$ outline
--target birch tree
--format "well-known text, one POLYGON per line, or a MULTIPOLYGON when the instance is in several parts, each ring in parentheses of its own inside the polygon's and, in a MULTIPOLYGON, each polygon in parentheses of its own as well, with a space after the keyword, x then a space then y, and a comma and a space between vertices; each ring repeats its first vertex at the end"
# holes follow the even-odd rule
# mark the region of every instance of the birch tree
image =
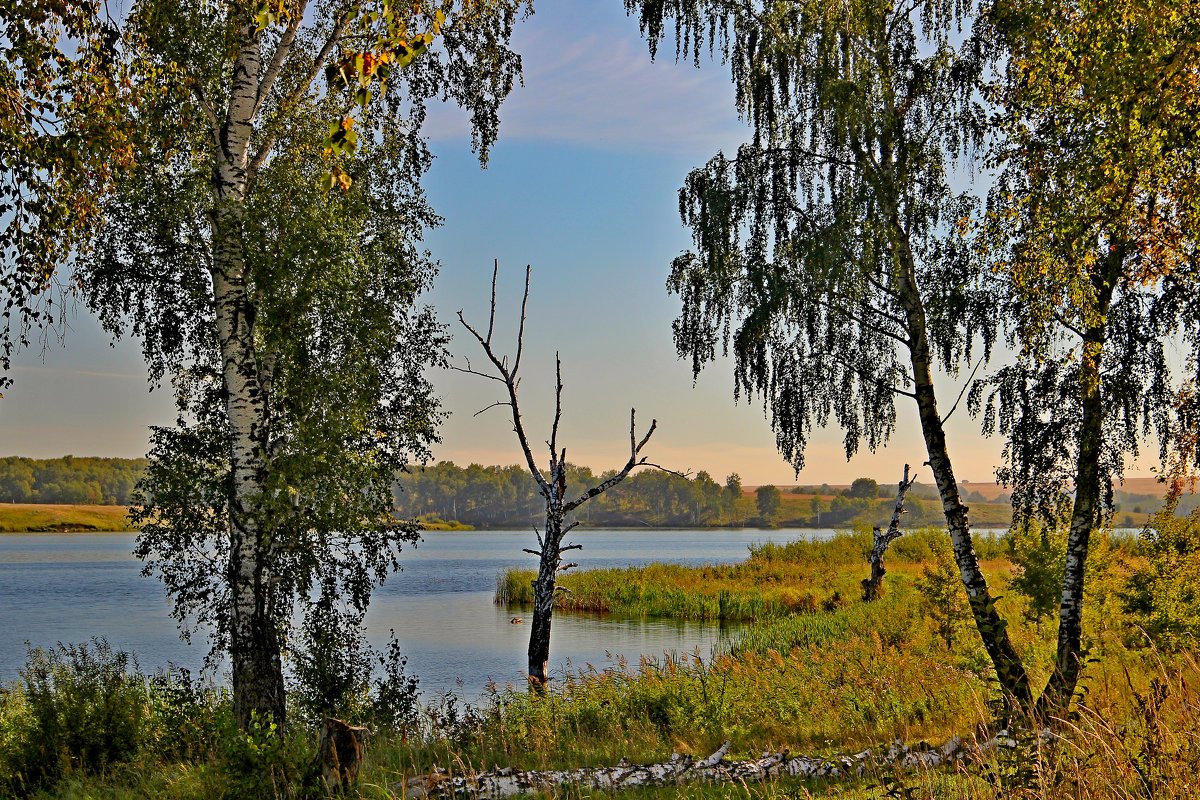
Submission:
POLYGON ((974 550, 967 506, 962 500, 945 433, 946 405, 939 402, 933 379, 936 369, 956 376, 963 366, 988 357, 997 333, 996 299, 977 280, 980 266, 965 235, 976 206, 971 196, 954 192, 946 181, 950 170, 972 163, 984 141, 987 120, 977 92, 989 58, 986 39, 970 34, 974 5, 938 0, 923 3, 726 0, 626 0, 626 9, 638 15, 653 56, 672 28, 679 56, 698 60, 704 49, 718 51, 731 70, 738 110, 752 126, 752 138, 733 155, 720 154, 689 174, 680 193, 680 216, 693 233, 693 249, 674 260, 667 288, 680 296, 683 311, 673 324, 676 346, 698 372, 722 350, 733 350, 736 393, 762 394, 782 453, 799 472, 812 430, 832 422, 843 428, 846 455, 884 445, 896 428, 897 397, 914 404, 971 612, 1006 698, 1020 706, 1031 701, 1028 675, 1005 629, 974 550))
POLYGON ((152 380, 173 379, 182 413, 179 426, 156 432, 140 553, 163 579, 180 615, 195 614, 216 626, 215 644, 230 654, 235 714, 243 727, 259 716, 283 729, 286 699, 281 659, 294 609, 314 592, 344 606, 351 622, 361 617, 372 586, 394 566, 398 544, 414 535, 389 520, 391 469, 425 453, 439 415, 421 370, 440 358, 441 336, 429 313, 413 305, 432 277, 432 267, 417 245, 421 231, 435 221, 418 184, 431 159, 420 131, 429 99, 446 98, 469 110, 481 159, 498 132, 497 108, 519 76, 520 58, 506 46, 515 20, 528 5, 520 0, 470 0, 454 4, 286 0, 280 1, 140 0, 123 22, 137 81, 167 89, 130 113, 146 139, 135 170, 106 203, 96 257, 82 261, 77 272, 84 296, 114 334, 128 327, 141 337, 152 380))
POLYGON ((535 530, 539 549, 523 551, 538 557, 539 565, 534 587, 534 606, 528 649, 528 675, 532 688, 544 688, 548 683, 549 646, 558 572, 577 565, 564 562, 563 554, 581 547, 577 544, 564 544, 566 535, 579 524, 569 516, 590 500, 619 484, 637 467, 650 464, 641 453, 656 429, 656 420, 652 420, 644 435, 638 440, 635 411, 630 412, 630 457, 623 467, 576 495, 568 483, 567 448, 559 448, 558 435, 562 414, 562 393, 561 362, 556 353, 555 411, 549 438, 546 442, 549 452, 548 472, 543 473, 534 456, 518 403, 519 373, 523 351, 530 273, 527 266, 515 352, 511 360, 496 350, 493 344, 496 310, 497 265, 493 272, 490 308, 486 334, 468 323, 460 310, 458 316, 461 324, 480 345, 491 366, 491 372, 478 371, 469 365, 458 370, 499 382, 503 385, 506 398, 490 406, 506 406, 510 410, 514 430, 527 467, 545 503, 544 530, 535 530))
POLYGON ((1012 484, 1016 519, 1038 517, 1053 525, 1062 493, 1073 490, 1061 599, 1055 666, 1038 706, 1044 713, 1062 713, 1071 702, 1083 663, 1082 627, 1085 567, 1090 537, 1112 519, 1114 481, 1120 479, 1126 459, 1140 455, 1142 436, 1155 434, 1165 467, 1174 444, 1195 433, 1197 420, 1187 414, 1200 374, 1200 182, 1196 168, 1200 160, 1200 6, 1190 0, 1177 0, 1152 6, 1120 0, 1093 0, 1080 4, 1022 0, 994 4, 988 17, 1008 52, 1005 75, 993 90, 1003 109, 997 164, 1005 169, 990 198, 990 233, 998 251, 994 274, 1006 287, 1010 342, 1019 360, 976 390, 973 400, 984 408, 986 426, 1009 435, 1002 480, 1012 484))

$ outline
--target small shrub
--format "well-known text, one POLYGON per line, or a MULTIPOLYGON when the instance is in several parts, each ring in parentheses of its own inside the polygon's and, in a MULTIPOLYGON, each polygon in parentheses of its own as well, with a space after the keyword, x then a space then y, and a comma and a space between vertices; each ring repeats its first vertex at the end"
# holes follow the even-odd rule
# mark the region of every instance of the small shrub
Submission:
POLYGON ((29 648, 27 662, 15 687, 7 691, 5 745, 7 790, 21 794, 49 785, 68 772, 97 772, 135 758, 146 735, 148 709, 146 685, 131 654, 113 649, 104 638, 95 638, 90 643, 59 645, 51 649, 29 648), (9 713, 9 705, 20 706, 20 713, 9 713))
POLYGON ((1131 575, 1122 596, 1123 603, 1133 625, 1140 632, 1134 641, 1142 637, 1142 631, 1160 648, 1175 650, 1193 643, 1200 634, 1200 507, 1185 518, 1176 517, 1175 513, 1179 500, 1180 487, 1173 487, 1169 493, 1164 508, 1153 516, 1143 535, 1148 564, 1131 575))
POLYGON ((1025 615, 1030 622, 1039 625, 1044 618, 1052 616, 1058 611, 1062 593, 1062 584, 1066 550, 1068 520, 1064 518, 1052 522, 1030 519, 1014 526, 1006 540, 1010 558, 1014 565, 1014 574, 1010 582, 1011 588, 1028 600, 1025 615))
POLYGON ((400 645, 392 630, 386 649, 377 656, 379 668, 373 687, 370 718, 377 731, 388 731, 396 733, 404 733, 416 727, 419 721, 420 710, 418 677, 406 674, 407 659, 401 653, 400 645))
POLYGON ((153 748, 157 756, 165 761, 201 762, 216 751, 222 729, 222 712, 229 707, 230 699, 227 691, 202 684, 185 669, 169 669, 149 678, 148 685, 152 722, 153 748))
POLYGON ((949 650, 953 647, 956 630, 967 617, 968 602, 959 571, 947 541, 945 545, 935 551, 933 563, 924 567, 915 585, 922 598, 922 605, 927 615, 933 622, 938 634, 949 650))
POLYGON ((248 730, 239 730, 231 714, 223 714, 219 747, 219 772, 224 780, 225 788, 222 796, 228 800, 281 800, 295 796, 301 783, 300 778, 308 771, 313 759, 305 747, 303 735, 280 736, 274 723, 256 716, 252 719, 248 730))

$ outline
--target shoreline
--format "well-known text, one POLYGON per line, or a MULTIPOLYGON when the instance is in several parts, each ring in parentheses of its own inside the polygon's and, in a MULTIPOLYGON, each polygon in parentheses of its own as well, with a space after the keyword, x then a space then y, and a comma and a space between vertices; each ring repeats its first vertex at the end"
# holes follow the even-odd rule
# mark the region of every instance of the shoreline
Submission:
POLYGON ((35 504, 17 503, 0 503, 0 534, 15 533, 107 533, 126 532, 134 530, 128 519, 127 506, 107 505, 35 504))

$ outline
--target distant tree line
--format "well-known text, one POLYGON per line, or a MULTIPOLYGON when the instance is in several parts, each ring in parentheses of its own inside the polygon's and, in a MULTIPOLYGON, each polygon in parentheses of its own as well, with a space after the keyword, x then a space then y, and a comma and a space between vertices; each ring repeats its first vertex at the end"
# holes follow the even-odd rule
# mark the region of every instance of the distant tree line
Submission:
MULTIPOLYGON (((722 484, 703 471, 692 477, 655 471, 636 474, 594 501, 578 515, 581 524, 595 526, 739 527, 743 526, 834 527, 886 524, 895 490, 868 478, 859 478, 849 487, 797 487, 785 492, 769 484, 744 493, 740 476, 731 473, 722 484)), ((544 508, 535 485, 523 467, 471 465, 464 467, 445 461, 400 475, 395 499, 398 516, 434 518, 486 528, 529 526, 541 518, 544 508)), ((905 525, 942 524, 934 486, 916 484, 908 497, 905 525)), ((582 466, 567 465, 568 495, 606 477, 582 466)), ((1007 524, 1007 503, 991 503, 992 524, 1007 524)))
POLYGON ((0 457, 0 501, 12 503, 88 504, 127 505, 135 485, 145 472, 148 462, 143 458, 134 459, 67 456, 45 460, 20 457, 0 457))
MULTIPOLYGON (((789 526, 841 527, 886 521, 888 501, 894 497, 896 487, 863 477, 848 486, 800 485, 780 491, 774 486, 762 486, 753 494, 744 493, 739 475, 731 474, 720 484, 704 471, 691 477, 656 471, 633 476, 585 509, 579 520, 585 525, 690 527, 789 526)), ((445 461, 400 475, 395 488, 396 514, 402 517, 434 517, 484 528, 528 526, 545 511, 536 486, 522 466, 462 466, 445 461)), ((0 457, 0 502, 18 503, 126 505, 148 462, 142 459, 67 456, 51 459, 0 457)), ((1164 506, 1161 496, 1116 491, 1114 501, 1117 527, 1139 527, 1164 506)), ((937 491, 934 485, 915 483, 909 493, 905 525, 941 524, 937 491)), ((608 476, 586 467, 567 465, 569 491, 580 490, 608 476)), ((1009 505, 1007 493, 989 500, 976 490, 963 496, 975 507, 1009 505)), ((1200 495, 1184 495, 1178 502, 1178 514, 1188 514, 1200 503, 1200 495)))
MULTIPOLYGON (((485 466, 474 464, 464 467, 445 461, 400 475, 396 494, 397 514, 408 517, 437 517, 480 527, 504 527, 527 526, 544 515, 544 503, 524 466, 485 466)), ((581 509, 578 520, 588 525, 706 526, 743 524, 757 515, 753 498, 743 498, 740 480, 733 474, 721 485, 704 471, 691 478, 667 472, 649 471, 631 476, 581 509)), ((588 467, 567 464, 568 495, 608 478, 608 473, 596 474, 588 467)))

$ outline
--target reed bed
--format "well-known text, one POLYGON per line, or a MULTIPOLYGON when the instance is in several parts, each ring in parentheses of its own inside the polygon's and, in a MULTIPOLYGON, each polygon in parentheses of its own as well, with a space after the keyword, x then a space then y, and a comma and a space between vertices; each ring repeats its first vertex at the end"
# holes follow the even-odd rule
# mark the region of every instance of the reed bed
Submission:
MULTIPOLYGON (((751 546, 748 560, 740 564, 693 567, 655 563, 644 567, 567 572, 559 576, 558 585, 564 589, 556 598, 557 610, 607 614, 623 617, 664 617, 703 621, 758 622, 821 610, 834 611, 858 595, 872 541, 869 532, 840 533, 826 541, 797 541, 785 544, 765 543, 751 546)), ((921 529, 898 539, 888 554, 889 570, 899 577, 912 577, 929 561, 946 534, 936 529, 921 529)), ((532 604, 535 571, 519 569, 498 574, 494 602, 506 606, 522 606, 532 604)), ((976 547, 988 570, 999 575, 1008 569, 1000 537, 981 536, 976 547)))

